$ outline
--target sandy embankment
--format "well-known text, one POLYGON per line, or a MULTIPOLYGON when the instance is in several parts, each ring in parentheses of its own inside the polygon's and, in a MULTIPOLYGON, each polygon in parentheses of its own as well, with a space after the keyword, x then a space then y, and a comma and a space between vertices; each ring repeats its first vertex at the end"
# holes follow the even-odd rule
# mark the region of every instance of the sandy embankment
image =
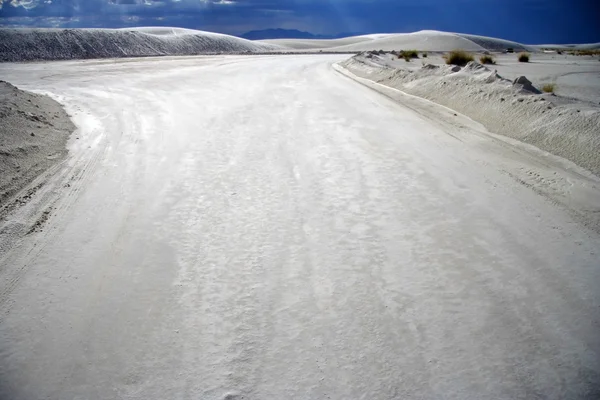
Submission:
POLYGON ((271 44, 257 43, 232 36, 208 32, 171 28, 92 29, 61 29, 27 28, 17 29, 2 28, 0 32, 0 62, 11 62, 45 60, 89 59, 132 57, 191 55, 219 53, 245 53, 274 51, 281 48, 271 44))
POLYGON ((70 135, 76 128, 61 105, 50 97, 23 91, 4 81, 0 81, 0 216, 10 208, 10 199, 42 173, 65 158, 67 153, 66 144, 70 135))
POLYGON ((275 39, 255 41, 261 43, 281 46, 285 48, 297 50, 324 50, 338 52, 355 52, 375 50, 384 50, 389 51, 401 49, 418 49, 422 51, 447 51, 457 48, 473 51, 502 51, 509 47, 519 51, 534 51, 532 47, 519 43, 496 38, 431 30, 424 30, 411 33, 379 34, 372 34, 327 40, 317 39, 275 39))
POLYGON ((462 68, 454 66, 427 64, 415 70, 388 67, 385 62, 391 55, 375 55, 364 53, 339 64, 355 75, 435 102, 455 110, 483 124, 489 131, 510 137, 535 146, 550 153, 564 158, 600 176, 600 107, 592 103, 563 98, 549 94, 542 94, 532 86, 519 84, 503 78, 494 70, 473 62, 462 68))

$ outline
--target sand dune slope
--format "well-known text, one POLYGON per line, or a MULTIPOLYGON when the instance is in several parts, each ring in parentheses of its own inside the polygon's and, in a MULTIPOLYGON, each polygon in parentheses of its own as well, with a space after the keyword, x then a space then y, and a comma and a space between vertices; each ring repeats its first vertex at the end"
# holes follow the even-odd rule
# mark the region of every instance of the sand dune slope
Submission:
POLYGON ((172 55, 189 55, 207 53, 231 53, 267 51, 277 49, 276 45, 256 43, 243 39, 227 35, 174 28, 139 28, 123 30, 99 29, 0 29, 0 61, 58 60, 65 59, 103 58, 172 55))
POLYGON ((454 66, 426 64, 417 69, 409 67, 391 68, 389 64, 390 55, 376 56, 362 53, 340 64, 358 76, 428 99, 462 113, 481 123, 491 131, 531 144, 543 150, 567 159, 600 176, 600 135, 600 109, 597 104, 573 99, 564 98, 550 94, 543 94, 534 87, 528 89, 522 85, 503 78, 496 71, 474 62, 463 68, 454 66))
POLYGON ((330 49, 362 43, 367 45, 372 43, 377 40, 392 36, 395 34, 373 34, 371 35, 365 35, 336 39, 272 39, 256 41, 262 43, 278 45, 290 49, 300 50, 309 49, 330 49))
POLYGON ((537 49, 552 48, 561 48, 577 50, 596 50, 600 49, 600 42, 598 43, 576 44, 547 44, 535 45, 529 46, 537 49))
MULTIPOLYGON (((9 201, 13 196, 40 175, 63 159, 67 155, 66 143, 69 135, 76 129, 61 105, 49 97, 24 91, 4 81, 0 81, 0 218, 8 211, 15 206, 15 201, 9 201)), ((23 202, 31 195, 30 191, 20 199, 16 199, 16 203, 23 202)))
POLYGON ((532 50, 527 46, 519 43, 501 39, 472 35, 427 30, 411 33, 387 34, 358 36, 335 40, 316 40, 290 39, 261 41, 270 44, 276 44, 299 50, 304 49, 326 49, 330 51, 346 51, 350 52, 376 50, 384 50, 388 51, 412 48, 425 51, 447 51, 459 48, 471 51, 501 51, 510 47, 518 51, 523 50, 532 50))

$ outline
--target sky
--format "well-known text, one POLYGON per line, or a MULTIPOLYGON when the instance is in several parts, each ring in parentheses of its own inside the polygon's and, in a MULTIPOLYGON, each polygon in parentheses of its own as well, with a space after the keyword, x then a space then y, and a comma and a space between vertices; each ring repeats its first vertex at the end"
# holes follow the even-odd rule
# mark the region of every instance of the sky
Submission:
POLYGON ((238 35, 248 31, 273 28, 296 29, 318 34, 334 34, 345 32, 383 33, 420 31, 424 29, 476 34, 502 38, 530 44, 600 43, 600 0, 0 0, 0 26, 29 27, 96 27, 113 28, 137 26, 175 26, 238 35))

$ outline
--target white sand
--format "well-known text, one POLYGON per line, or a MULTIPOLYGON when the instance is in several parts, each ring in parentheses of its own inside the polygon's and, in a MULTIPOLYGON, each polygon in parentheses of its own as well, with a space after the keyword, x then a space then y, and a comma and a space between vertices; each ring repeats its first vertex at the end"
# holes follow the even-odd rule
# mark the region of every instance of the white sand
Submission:
POLYGON ((548 49, 562 49, 585 50, 589 50, 600 49, 600 42, 598 43, 576 44, 551 44, 533 45, 530 47, 541 49, 545 48, 548 49))
POLYGON ((317 50, 326 49, 328 50, 345 46, 361 43, 369 44, 375 41, 386 37, 393 36, 393 34, 374 34, 372 35, 366 35, 335 39, 276 39, 260 40, 256 42, 278 45, 288 49, 297 50, 317 50))
MULTIPOLYGON (((540 169, 569 188, 584 182, 591 198, 600 199, 599 180, 578 178, 551 163, 554 158, 535 157, 487 134, 477 135, 459 114, 460 127, 441 126, 440 105, 429 119, 337 73, 330 65, 348 57, 336 56, 226 56, 13 64, 0 64, 0 74, 15 83, 61 95, 79 128, 80 140, 71 141, 69 160, 49 185, 57 188, 45 229, 27 236, 0 259, 0 399, 200 399, 204 400, 279 399, 429 399, 462 400, 597 399, 600 392, 600 302, 599 235, 585 228, 564 209, 537 192, 544 182, 540 169), (539 183, 527 187, 514 174, 521 172, 539 183)), ((30 222, 16 214, 13 224, 30 222)))
POLYGON ((516 50, 534 50, 527 46, 516 42, 481 36, 428 30, 411 33, 367 35, 334 40, 319 40, 289 39, 257 41, 264 43, 275 44, 298 50, 317 49, 325 49, 329 51, 350 52, 374 50, 386 50, 417 49, 423 51, 447 51, 459 48, 471 51, 501 51, 510 47, 516 50))
POLYGON ((279 49, 277 45, 258 43, 227 35, 174 28, 134 28, 126 29, 0 29, 0 61, 56 60, 69 59, 130 57, 170 55, 188 55, 212 53, 236 53, 273 51, 279 49))
POLYGON ((31 191, 16 199, 13 196, 44 172, 62 160, 67 155, 66 145, 68 137, 75 127, 60 104, 48 97, 23 91, 6 82, 0 81, 0 218, 20 204, 26 202, 31 196, 31 191))
MULTIPOLYGON (((545 53, 538 52, 530 54, 530 62, 526 63, 518 62, 518 54, 505 54, 491 53, 497 63, 488 67, 497 70, 499 75, 512 81, 520 76, 526 76, 535 86, 539 88, 548 83, 555 83, 555 93, 561 97, 554 100, 560 101, 570 98, 593 103, 600 104, 600 63, 597 56, 575 56, 567 54, 545 53)), ((426 63, 441 65, 446 63, 443 58, 444 52, 428 53, 428 58, 422 58, 422 53, 419 54, 421 58, 408 63, 403 59, 387 56, 383 58, 378 58, 378 62, 390 67, 418 71, 426 63)), ((483 53, 473 53, 477 61, 483 53)))
POLYGON ((570 160, 600 176, 600 107, 596 104, 548 95, 533 94, 505 79, 492 70, 476 63, 472 63, 456 72, 456 67, 444 65, 428 65, 420 67, 416 62, 411 63, 411 68, 393 68, 388 66, 392 55, 376 56, 360 55, 340 64, 356 75, 433 101, 451 108, 480 122, 491 132, 498 133, 526 142, 548 152, 570 160))

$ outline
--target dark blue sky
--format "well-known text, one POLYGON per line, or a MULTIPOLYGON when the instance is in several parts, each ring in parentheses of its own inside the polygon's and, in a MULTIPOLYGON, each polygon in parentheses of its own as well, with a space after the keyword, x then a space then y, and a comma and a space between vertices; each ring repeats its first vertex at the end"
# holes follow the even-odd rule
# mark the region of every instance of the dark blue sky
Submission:
POLYGON ((540 43, 580 43, 600 42, 600 0, 354 0, 0 0, 0 26, 72 27, 117 27, 158 25, 184 27, 233 34, 241 34, 250 30, 273 28, 297 29, 322 34, 333 34, 341 32, 363 32, 374 33, 407 32, 429 29, 478 34, 503 38, 531 44, 540 43))

